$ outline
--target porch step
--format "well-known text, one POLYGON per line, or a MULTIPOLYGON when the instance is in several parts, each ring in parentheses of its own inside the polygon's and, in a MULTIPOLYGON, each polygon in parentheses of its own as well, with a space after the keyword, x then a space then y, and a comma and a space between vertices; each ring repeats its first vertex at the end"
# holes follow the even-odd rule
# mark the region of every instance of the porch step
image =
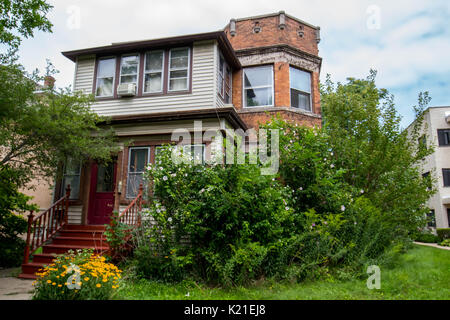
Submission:
POLYGON ((101 236, 93 237, 66 237, 58 236, 54 238, 52 243, 56 245, 77 245, 93 247, 105 246, 109 247, 106 241, 106 238, 101 236))
POLYGON ((82 230, 95 231, 93 230, 101 231, 105 231, 105 226, 103 225, 76 225, 70 224, 65 226, 64 226, 63 230, 82 230))
MULTIPOLYGON (((59 236, 64 237, 76 237, 87 238, 89 237, 94 238, 101 237, 103 236, 104 231, 96 230, 84 230, 80 229, 66 230, 64 229, 59 232, 59 236)), ((107 238, 105 237, 103 237, 103 238, 107 238)))
POLYGON ((43 253, 53 253, 60 254, 65 253, 71 250, 75 251, 79 249, 94 249, 94 253, 101 253, 106 251, 110 248, 106 246, 98 246, 94 248, 93 246, 85 245, 73 245, 61 244, 63 245, 55 244, 51 244, 47 245, 43 245, 43 253))
POLYGON ((63 254, 70 250, 87 249, 93 249, 95 253, 103 253, 108 251, 109 247, 103 234, 105 230, 105 226, 101 225, 66 225, 50 241, 51 242, 42 246, 42 253, 32 255, 33 260, 26 264, 22 264, 22 273, 17 277, 25 279, 36 279, 35 273, 40 269, 53 262, 56 254, 63 254))
POLYGON ((33 255, 33 262, 37 263, 41 263, 45 265, 52 263, 55 256, 54 254, 48 253, 43 253, 41 254, 37 254, 33 255))

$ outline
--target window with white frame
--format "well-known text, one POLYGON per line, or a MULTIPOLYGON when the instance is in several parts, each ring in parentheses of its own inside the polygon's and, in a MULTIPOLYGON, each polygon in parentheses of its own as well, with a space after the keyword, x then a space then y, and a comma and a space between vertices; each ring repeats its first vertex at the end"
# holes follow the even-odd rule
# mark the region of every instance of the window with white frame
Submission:
POLYGON ((226 62, 221 54, 219 54, 218 77, 218 92, 219 94, 223 99, 225 103, 231 103, 231 69, 226 62))
POLYGON ((163 91, 163 80, 164 58, 164 50, 159 50, 157 51, 153 51, 146 53, 145 57, 144 80, 144 93, 157 93, 163 91))
POLYGON ((96 90, 95 95, 98 97, 107 97, 113 95, 113 91, 115 79, 116 62, 116 58, 114 57, 112 58, 103 58, 98 60, 97 69, 96 90))
POLYGON ((71 191, 70 195, 70 199, 79 199, 80 182, 81 168, 81 164, 79 161, 75 161, 69 158, 64 165, 63 172, 62 187, 61 194, 65 194, 65 191, 68 185, 70 185, 71 191))
POLYGON ((190 48, 175 48, 170 50, 169 55, 169 86, 168 91, 174 91, 187 90, 188 88, 189 72, 190 48))
POLYGON ((296 68, 290 67, 290 87, 291 107, 296 108, 302 109, 307 111, 311 111, 311 73, 307 72, 301 70, 296 68))
POLYGON ((122 84, 133 83, 137 85, 138 80, 139 64, 139 57, 138 53, 133 55, 126 55, 122 56, 121 60, 120 79, 120 83, 122 84))
POLYGON ((264 66, 245 68, 244 71, 244 101, 245 107, 269 106, 273 106, 273 65, 264 66))
POLYGON ((139 190, 139 186, 143 181, 143 174, 147 165, 148 165, 150 157, 150 147, 133 147, 129 149, 128 174, 127 179, 126 198, 135 198, 137 195, 139 190))

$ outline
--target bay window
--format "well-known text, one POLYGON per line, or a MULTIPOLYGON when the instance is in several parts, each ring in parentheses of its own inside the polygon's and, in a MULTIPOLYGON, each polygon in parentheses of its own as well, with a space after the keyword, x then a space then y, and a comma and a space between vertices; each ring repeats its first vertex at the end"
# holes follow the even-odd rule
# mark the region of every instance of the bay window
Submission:
POLYGON ((163 91, 163 76, 164 56, 164 52, 162 49, 157 51, 153 51, 146 53, 145 57, 144 82, 144 93, 155 93, 163 91))
POLYGON ((273 66, 269 66, 253 67, 244 69, 244 101, 245 107, 268 106, 273 106, 273 66))
POLYGON ((290 87, 291 107, 296 108, 302 109, 307 111, 311 111, 311 73, 303 71, 296 68, 290 67, 290 87))
POLYGON ((95 95, 98 97, 105 97, 113 95, 113 91, 115 80, 116 58, 115 57, 111 58, 103 58, 98 60, 97 70, 96 89, 95 95))
POLYGON ((137 195, 139 190, 139 186, 143 181, 143 174, 147 165, 148 165, 150 157, 150 147, 133 147, 129 149, 128 174, 127 179, 126 198, 135 198, 137 195))
POLYGON ((175 91, 186 90, 188 89, 189 69, 189 64, 190 52, 189 48, 176 48, 170 50, 169 55, 169 91, 175 91))
POLYGON ((137 85, 138 80, 139 60, 139 56, 140 55, 136 54, 134 55, 130 55, 122 56, 121 60, 120 79, 120 83, 122 84, 133 83, 137 85))

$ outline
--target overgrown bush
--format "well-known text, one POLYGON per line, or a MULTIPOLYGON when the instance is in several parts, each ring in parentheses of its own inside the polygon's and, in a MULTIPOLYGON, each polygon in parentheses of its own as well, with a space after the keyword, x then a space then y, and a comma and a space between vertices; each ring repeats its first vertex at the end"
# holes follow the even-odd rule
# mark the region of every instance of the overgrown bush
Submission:
POLYGON ((443 241, 439 244, 442 246, 445 246, 450 247, 450 239, 447 239, 443 241))
POLYGON ((105 300, 110 299, 113 295, 115 290, 119 288, 121 275, 121 271, 113 264, 105 262, 106 258, 99 255, 95 255, 91 249, 87 250, 77 250, 77 252, 70 251, 66 254, 58 255, 54 262, 36 273, 38 277, 34 284, 33 300, 105 300))

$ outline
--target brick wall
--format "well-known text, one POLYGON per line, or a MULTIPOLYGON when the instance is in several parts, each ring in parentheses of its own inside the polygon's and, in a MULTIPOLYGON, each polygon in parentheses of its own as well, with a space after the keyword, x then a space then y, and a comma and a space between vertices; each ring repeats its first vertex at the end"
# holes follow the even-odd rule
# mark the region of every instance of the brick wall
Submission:
POLYGON ((284 29, 279 29, 280 21, 280 14, 276 14, 270 16, 249 18, 245 20, 239 19, 235 22, 236 28, 236 32, 234 36, 230 36, 230 24, 225 28, 225 32, 232 45, 235 50, 258 47, 269 46, 279 44, 287 44, 313 55, 318 55, 318 50, 316 29, 306 24, 301 23, 285 15, 285 25, 284 29), (260 27, 260 32, 255 34, 254 30, 255 25, 260 27), (299 32, 303 32, 303 36, 299 36, 299 32))
MULTIPOLYGON (((234 34, 229 33, 231 22, 225 27, 225 32, 237 55, 243 67, 267 64, 273 65, 274 77, 274 108, 280 108, 279 114, 285 119, 312 126, 321 124, 321 116, 319 82, 321 59, 318 55, 318 32, 315 27, 291 18, 283 13, 235 20, 234 34), (289 69, 291 65, 311 73, 312 114, 293 111, 289 111, 290 103, 290 80, 289 69), (280 24, 283 20, 280 15, 284 15, 284 27, 280 28, 280 24), (259 32, 255 32, 255 27, 259 28, 259 32)), ((258 122, 266 122, 277 112, 273 110, 267 115, 264 111, 258 112, 243 108, 243 97, 242 70, 233 72, 232 102, 243 120, 251 127, 256 127, 258 122)))

